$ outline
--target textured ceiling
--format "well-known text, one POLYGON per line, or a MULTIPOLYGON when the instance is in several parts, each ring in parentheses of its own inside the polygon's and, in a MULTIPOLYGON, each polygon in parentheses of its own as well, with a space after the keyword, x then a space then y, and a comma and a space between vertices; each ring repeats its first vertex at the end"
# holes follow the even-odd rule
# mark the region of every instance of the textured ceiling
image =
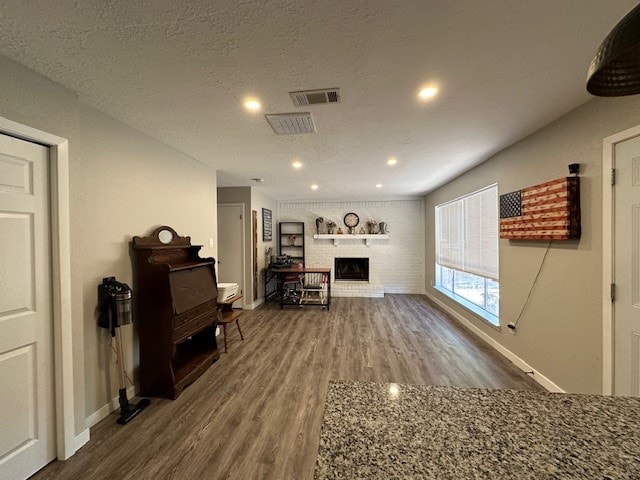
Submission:
POLYGON ((253 176, 266 179, 258 188, 277 198, 345 198, 408 195, 426 193, 589 99, 583 85, 590 60, 606 33, 634 6, 637 0, 476 0, 264 1, 220 0, 74 1, 4 0, 0 13, 0 52, 78 93, 81 100, 219 170, 219 186, 251 185, 253 176), (276 137, 262 114, 311 110, 318 134, 276 137), (340 86, 343 103, 299 109, 292 104, 288 91, 340 86), (420 86, 431 81, 440 85, 440 95, 424 105, 415 98, 420 86), (242 99, 250 94, 261 99, 263 112, 254 115, 242 109, 242 99), (294 158, 305 164, 299 172, 289 167, 294 158), (390 155, 398 158, 398 165, 389 168, 385 162, 390 155), (308 187, 314 182, 321 188, 314 192, 308 187))

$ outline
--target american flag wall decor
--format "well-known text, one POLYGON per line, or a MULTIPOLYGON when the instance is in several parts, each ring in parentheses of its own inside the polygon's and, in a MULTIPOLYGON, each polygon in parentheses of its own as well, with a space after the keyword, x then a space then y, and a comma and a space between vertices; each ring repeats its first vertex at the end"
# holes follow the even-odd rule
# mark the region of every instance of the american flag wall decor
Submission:
POLYGON ((579 177, 564 177, 500 196, 500 238, 514 240, 572 240, 579 239, 581 234, 580 200, 579 177))

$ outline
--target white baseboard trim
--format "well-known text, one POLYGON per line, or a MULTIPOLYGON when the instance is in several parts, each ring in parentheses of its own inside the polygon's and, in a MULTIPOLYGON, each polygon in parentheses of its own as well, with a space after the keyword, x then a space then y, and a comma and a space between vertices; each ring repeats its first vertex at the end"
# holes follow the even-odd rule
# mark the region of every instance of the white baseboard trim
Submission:
POLYGON ((533 372, 532 378, 550 392, 563 393, 567 393, 561 388, 546 376, 532 367, 524 360, 509 350, 469 321, 469 320, 448 306, 443 302, 428 292, 425 292, 425 295, 454 318, 466 328, 487 343, 499 353, 512 362, 513 364, 524 372, 533 372))
POLYGON ((85 430, 78 435, 76 435, 74 440, 75 444, 75 448, 76 452, 87 443, 89 442, 90 438, 90 430, 91 429, 87 428, 85 430))
MULTIPOLYGON (((90 428, 94 426, 103 419, 107 417, 111 413, 119 408, 119 400, 117 396, 108 403, 104 405, 99 409, 95 412, 86 418, 86 425, 90 428)), ((133 398, 139 390, 138 385, 134 385, 127 389, 127 395, 129 399, 133 398)))
POLYGON ((249 310, 253 310, 265 302, 264 297, 262 297, 257 300, 250 305, 246 305, 244 308, 244 309, 249 310))

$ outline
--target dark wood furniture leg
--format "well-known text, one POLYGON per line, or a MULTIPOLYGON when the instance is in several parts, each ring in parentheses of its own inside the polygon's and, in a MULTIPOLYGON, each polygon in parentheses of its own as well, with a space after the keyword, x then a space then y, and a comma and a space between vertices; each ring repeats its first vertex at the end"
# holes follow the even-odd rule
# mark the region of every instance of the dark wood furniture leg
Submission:
POLYGON ((240 335, 241 340, 245 340, 244 339, 240 326, 239 319, 236 320, 236 325, 240 335))
POLYGON ((241 293, 234 296, 234 297, 218 302, 219 311, 218 318, 218 323, 222 325, 224 338, 225 349, 225 353, 228 353, 227 324, 234 323, 235 321, 240 334, 241 340, 245 340, 242 334, 238 320, 242 314, 242 310, 237 311, 233 311, 233 303, 244 297, 241 293))
POLYGON ((225 349, 225 353, 229 352, 228 351, 227 342, 227 332, 226 323, 224 323, 222 324, 223 328, 224 341, 225 349))
POLYGON ((280 296, 280 309, 283 309, 284 299, 284 275, 280 273, 278 273, 279 282, 280 296))

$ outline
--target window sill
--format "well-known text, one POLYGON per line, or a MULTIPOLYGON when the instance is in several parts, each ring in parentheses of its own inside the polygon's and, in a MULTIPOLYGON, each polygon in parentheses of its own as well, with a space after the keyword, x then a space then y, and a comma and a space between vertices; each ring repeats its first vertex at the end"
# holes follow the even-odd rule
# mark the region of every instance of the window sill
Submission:
POLYGON ((479 317, 493 327, 499 330, 500 326, 499 317, 492 314, 479 307, 466 299, 450 291, 438 286, 434 285, 433 288, 455 301, 475 315, 479 317))

